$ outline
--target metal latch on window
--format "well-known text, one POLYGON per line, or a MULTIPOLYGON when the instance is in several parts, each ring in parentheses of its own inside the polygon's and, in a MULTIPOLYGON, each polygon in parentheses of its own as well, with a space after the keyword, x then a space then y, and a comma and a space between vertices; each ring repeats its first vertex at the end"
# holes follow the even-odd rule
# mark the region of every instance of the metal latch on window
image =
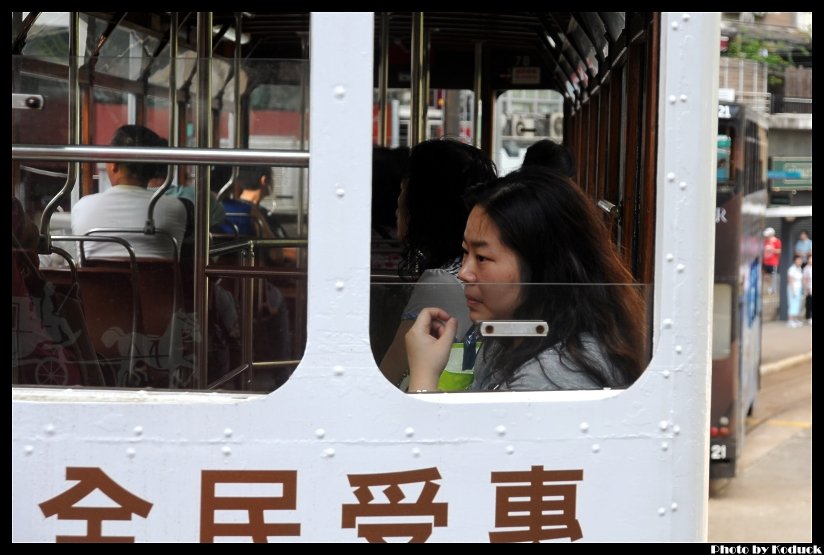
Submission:
POLYGON ((546 321, 530 320, 525 320, 521 321, 485 321, 480 323, 480 331, 482 336, 487 337, 533 337, 546 336, 548 332, 548 327, 546 321))

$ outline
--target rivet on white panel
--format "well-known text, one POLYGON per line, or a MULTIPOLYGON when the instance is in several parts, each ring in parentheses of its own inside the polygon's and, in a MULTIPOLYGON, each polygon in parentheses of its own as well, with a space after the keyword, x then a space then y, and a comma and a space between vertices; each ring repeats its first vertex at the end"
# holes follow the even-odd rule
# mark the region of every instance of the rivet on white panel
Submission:
POLYGON ((55 426, 50 423, 46 425, 45 424, 44 429, 45 433, 49 435, 53 435, 55 432, 55 426))
POLYGON ((508 445, 506 448, 506 453, 510 455, 514 454, 515 450, 514 446, 512 445, 508 445))
POLYGON ((674 95, 670 95, 668 98, 669 102, 672 104, 673 104, 677 101, 677 97, 674 95))
POLYGON ((338 196, 336 197, 343 198, 345 195, 345 191, 343 188, 339 187, 337 189, 336 187, 335 194, 338 196))
POLYGON ((331 458, 335 456, 335 449, 333 448, 328 448, 323 451, 322 456, 324 458, 331 458))
POLYGON ((675 512, 678 508, 678 504, 675 502, 674 501, 671 505, 671 511, 675 512))
POLYGON ((673 428, 673 432, 676 436, 677 435, 680 433, 680 426, 676 425, 674 425, 673 428))
POLYGON ((227 446, 223 446, 222 449, 222 453, 225 455, 223 456, 227 456, 231 455, 231 447, 227 446))
POLYGON ((669 318, 665 318, 667 319, 664 319, 662 324, 665 329, 669 329, 673 327, 673 320, 669 318))
POLYGON ((667 175, 667 180, 671 182, 675 180, 676 176, 673 172, 669 172, 667 175))
POLYGON ((667 442, 662 442, 661 445, 661 450, 663 451, 667 451, 669 446, 667 442))
POLYGON ((678 30, 680 26, 678 22, 672 22, 671 26, 673 30, 678 30))
POLYGON ((587 422, 583 422, 580 424, 580 428, 581 432, 585 433, 587 432, 589 428, 589 424, 587 422))
POLYGON ((416 447, 412 449, 412 453, 413 457, 419 457, 421 453, 420 449, 417 447, 416 447))
POLYGON ((676 345, 675 347, 675 351, 677 354, 681 354, 683 350, 683 347, 680 345, 676 345))
POLYGON ((659 426, 662 431, 663 431, 667 429, 669 425, 667 421, 663 420, 659 422, 659 426))
POLYGON ((685 21, 689 21, 691 16, 690 15, 689 13, 685 13, 682 15, 682 19, 685 21))
POLYGON ((674 255, 671 253, 667 253, 665 258, 668 262, 672 262, 674 259, 674 255))
POLYGON ((335 283, 335 288, 339 291, 344 289, 344 282, 340 280, 335 283))
POLYGON ((410 427, 406 427, 404 431, 404 433, 407 437, 411 437, 414 436, 415 430, 414 432, 414 428, 410 427))
POLYGON ((142 426, 135 426, 133 430, 134 435, 136 436, 140 436, 142 435, 144 430, 142 426))
POLYGON ((500 425, 496 426, 495 431, 499 436, 503 436, 505 435, 507 430, 505 426, 503 425, 500 425))
POLYGON ((662 373, 661 373, 664 378, 669 378, 671 374, 669 370, 663 370, 662 373))
POLYGON ((336 99, 343 99, 346 95, 346 89, 343 85, 339 85, 334 88, 334 89, 333 93, 336 99))
POLYGON ((687 100, 687 95, 683 94, 682 93, 679 97, 680 101, 683 103, 685 103, 687 100))
POLYGON ((337 365, 333 367, 333 374, 336 376, 342 376, 344 373, 344 369, 341 365, 337 365))
POLYGON ((658 510, 659 517, 660 516, 664 516, 666 513, 666 508, 664 507, 660 507, 658 510))
POLYGON ((130 458, 134 458, 136 454, 136 453, 135 449, 130 447, 131 448, 127 448, 126 453, 127 457, 130 458))
POLYGON ((233 431, 232 429, 227 427, 227 428, 224 429, 223 433, 226 438, 228 438, 232 437, 233 433, 233 431))
POLYGON ((679 184, 680 189, 682 189, 682 190, 686 189, 687 185, 686 181, 681 181, 679 184))
POLYGON ((600 450, 600 445, 596 443, 597 444, 593 444, 591 448, 593 452, 594 453, 598 453, 600 450))
POLYGON ((326 433, 324 429, 322 428, 318 428, 315 432, 315 436, 319 439, 320 439, 324 438, 326 433))
POLYGON ((24 448, 24 452, 26 455, 30 455, 33 453, 34 449, 32 445, 26 445, 24 448))

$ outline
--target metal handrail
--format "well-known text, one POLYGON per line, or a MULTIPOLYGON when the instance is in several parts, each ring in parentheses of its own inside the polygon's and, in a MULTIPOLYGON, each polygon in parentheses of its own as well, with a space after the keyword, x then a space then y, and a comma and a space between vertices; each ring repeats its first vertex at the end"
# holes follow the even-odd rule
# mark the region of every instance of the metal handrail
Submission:
POLYGON ((259 150, 234 150, 213 148, 125 147, 81 145, 12 145, 12 158, 21 160, 34 159, 42 161, 113 162, 136 161, 154 163, 197 164, 232 164, 248 166, 259 165, 266 165, 282 167, 309 167, 309 151, 259 150))
POLYGON ((209 252, 209 256, 216 256, 252 248, 256 246, 281 247, 294 247, 307 246, 309 242, 305 239, 245 239, 243 240, 230 242, 211 248, 209 252))

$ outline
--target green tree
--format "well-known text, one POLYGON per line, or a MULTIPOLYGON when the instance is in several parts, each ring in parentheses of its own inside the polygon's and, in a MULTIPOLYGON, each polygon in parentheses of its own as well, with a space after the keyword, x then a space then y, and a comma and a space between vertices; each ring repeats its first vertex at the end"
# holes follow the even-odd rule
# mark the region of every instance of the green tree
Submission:
POLYGON ((761 39, 740 32, 730 43, 726 52, 721 54, 727 57, 746 59, 767 64, 768 68, 768 85, 777 86, 783 84, 783 72, 784 68, 791 65, 791 61, 789 61, 776 52, 782 52, 791 53, 792 47, 785 42, 761 39))

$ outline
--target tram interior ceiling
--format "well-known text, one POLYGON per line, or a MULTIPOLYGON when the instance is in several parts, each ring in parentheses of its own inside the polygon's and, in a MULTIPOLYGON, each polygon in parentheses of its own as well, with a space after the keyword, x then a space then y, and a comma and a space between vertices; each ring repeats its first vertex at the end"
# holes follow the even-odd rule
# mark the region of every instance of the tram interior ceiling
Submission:
MULTIPOLYGON (((644 37, 654 16, 648 12, 515 12, 507 13, 421 12, 430 88, 474 88, 475 48, 483 50, 483 86, 490 91, 506 90, 516 84, 521 88, 553 88, 565 94, 569 92, 571 100, 579 106, 607 80, 613 67, 623 64, 627 48, 644 37), (540 71, 522 70, 534 67, 540 71)), ((242 28, 241 52, 244 58, 271 59, 307 59, 310 12, 213 12, 213 55, 229 58, 233 55, 238 14, 242 28)), ((168 40, 169 12, 86 12, 96 20, 87 33, 86 55, 102 55, 101 46, 114 35, 105 25, 137 30, 155 39, 162 47, 148 53, 158 55, 168 40)), ((409 86, 413 19, 419 15, 414 12, 388 12, 389 87, 409 86)), ((180 47, 196 49, 197 19, 192 13, 180 13, 179 34, 180 47)), ((35 29, 15 42, 14 47, 32 46, 49 34, 55 57, 65 46, 54 48, 54 38, 65 37, 66 28, 36 33, 35 29)), ((382 14, 378 11, 375 18, 376 53, 380 53, 382 14)))

